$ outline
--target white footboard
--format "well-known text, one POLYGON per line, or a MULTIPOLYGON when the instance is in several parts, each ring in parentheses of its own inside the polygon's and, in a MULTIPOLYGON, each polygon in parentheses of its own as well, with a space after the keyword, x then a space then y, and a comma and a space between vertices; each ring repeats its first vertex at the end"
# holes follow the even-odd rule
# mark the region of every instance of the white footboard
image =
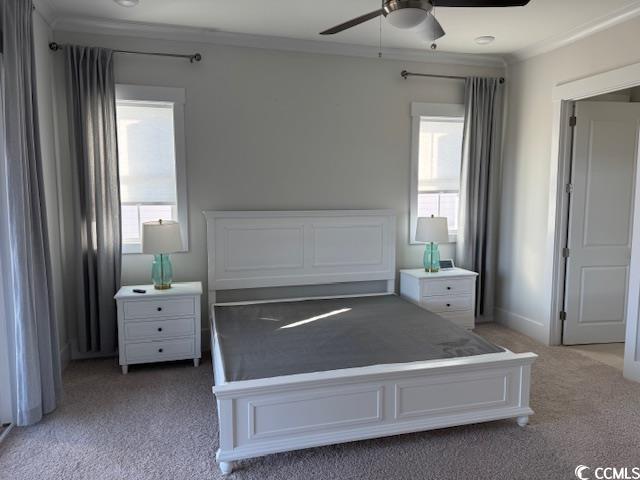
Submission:
POLYGON ((228 383, 214 387, 220 419, 220 447, 216 456, 224 473, 231 471, 233 460, 298 449, 363 439, 515 417, 524 426, 532 412, 529 405, 530 369, 536 355, 532 353, 516 354, 508 352, 462 358, 405 364, 385 365, 228 383))

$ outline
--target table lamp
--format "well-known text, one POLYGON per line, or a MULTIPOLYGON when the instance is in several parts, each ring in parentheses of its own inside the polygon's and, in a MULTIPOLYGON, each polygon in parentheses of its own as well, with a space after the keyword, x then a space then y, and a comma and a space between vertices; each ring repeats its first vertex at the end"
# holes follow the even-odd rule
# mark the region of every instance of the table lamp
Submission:
POLYGON ((417 226, 415 240, 419 242, 427 242, 423 258, 424 269, 428 272, 438 272, 440 267, 440 255, 438 245, 440 243, 445 243, 449 242, 448 231, 447 217, 432 217, 419 217, 417 220, 417 226))
POLYGON ((142 254, 154 254, 154 260, 152 266, 152 279, 155 289, 167 289, 171 288, 172 276, 172 267, 169 254, 183 249, 179 223, 174 221, 160 219, 157 221, 144 222, 142 230, 142 254))

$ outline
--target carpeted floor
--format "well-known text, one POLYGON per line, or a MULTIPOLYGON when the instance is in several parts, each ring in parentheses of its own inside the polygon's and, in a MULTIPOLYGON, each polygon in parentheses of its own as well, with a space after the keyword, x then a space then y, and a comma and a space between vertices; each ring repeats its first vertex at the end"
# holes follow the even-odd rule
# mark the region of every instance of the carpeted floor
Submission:
MULTIPOLYGON (((533 369, 532 406, 536 412, 527 428, 519 428, 514 421, 502 421, 344 444, 276 455, 241 462, 229 479, 510 479, 572 479, 575 466, 640 466, 640 385, 624 380, 620 371, 562 347, 544 347, 523 336, 496 325, 486 323, 476 331, 493 342, 517 352, 533 351, 541 355, 533 369)), ((211 391, 211 368, 209 360, 196 369, 189 362, 132 367, 128 376, 121 375, 115 359, 75 362, 65 372, 66 398, 58 410, 34 427, 15 429, 0 447, 0 478, 13 480, 36 479, 132 479, 215 479, 221 478, 213 457, 217 446, 215 408, 211 391)))
POLYGON ((604 363, 622 371, 624 367, 624 355, 625 343, 609 343, 607 344, 597 344, 577 345, 566 347, 599 362, 604 363))

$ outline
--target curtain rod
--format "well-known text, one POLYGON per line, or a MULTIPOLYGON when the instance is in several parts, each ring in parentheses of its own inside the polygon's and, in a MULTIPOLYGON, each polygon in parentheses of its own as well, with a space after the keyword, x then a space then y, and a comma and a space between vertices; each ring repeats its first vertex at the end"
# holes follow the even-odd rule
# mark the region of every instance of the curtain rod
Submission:
MULTIPOLYGON (((434 78, 454 79, 459 80, 466 80, 467 77, 462 76, 446 75, 431 74, 417 73, 410 72, 406 70, 401 71, 401 76, 406 80, 410 76, 414 76, 434 78)), ((502 77, 499 78, 499 83, 503 84, 506 80, 502 77)))
MULTIPOLYGON (((200 53, 188 54, 177 54, 167 53, 153 52, 149 52, 126 50, 113 50, 114 53, 133 54, 159 56, 189 59, 190 63, 199 62, 202 60, 202 56, 200 53)), ((53 51, 57 51, 63 49, 64 45, 59 44, 55 42, 49 42, 49 48, 53 51)))

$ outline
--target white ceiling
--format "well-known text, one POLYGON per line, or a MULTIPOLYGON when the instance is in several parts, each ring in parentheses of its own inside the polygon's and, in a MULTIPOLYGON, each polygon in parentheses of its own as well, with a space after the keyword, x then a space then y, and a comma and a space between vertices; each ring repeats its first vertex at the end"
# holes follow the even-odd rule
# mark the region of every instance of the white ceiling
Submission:
MULTIPOLYGON (((376 19, 334 36, 319 36, 318 32, 334 25, 379 8, 380 0, 140 0, 138 7, 124 8, 109 0, 47 0, 59 19, 87 17, 109 20, 204 28, 219 31, 369 46, 378 46, 380 22, 376 19)), ((526 7, 506 8, 436 8, 436 15, 448 34, 438 42, 439 51, 463 53, 508 54, 560 37, 580 28, 640 5, 639 0, 532 0, 526 7), (493 44, 481 46, 474 43, 474 38, 483 35, 492 35, 497 38, 493 44)), ((425 49, 429 46, 419 39, 417 34, 392 27, 382 20, 382 43, 387 48, 425 49)))

